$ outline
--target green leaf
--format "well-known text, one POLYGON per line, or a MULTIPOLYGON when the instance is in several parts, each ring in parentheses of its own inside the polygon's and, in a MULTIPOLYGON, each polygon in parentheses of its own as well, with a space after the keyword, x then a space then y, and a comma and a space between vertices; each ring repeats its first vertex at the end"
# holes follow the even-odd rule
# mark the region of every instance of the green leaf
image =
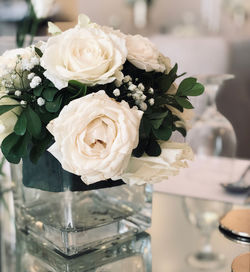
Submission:
POLYGON ((53 142, 53 137, 51 135, 47 135, 44 140, 41 141, 35 145, 33 147, 30 152, 30 160, 35 164, 37 163, 39 159, 42 155, 48 148, 53 142))
POLYGON ((23 157, 27 155, 27 147, 29 143, 30 137, 29 133, 27 133, 22 137, 20 138, 18 142, 13 148, 13 153, 17 155, 19 157, 23 157))
POLYGON ((165 92, 169 89, 172 84, 173 80, 168 75, 164 75, 164 73, 158 80, 158 85, 159 89, 163 92, 165 92))
POLYGON ((14 128, 14 132, 18 135, 23 136, 25 134, 27 126, 27 120, 26 116, 25 111, 23 111, 20 116, 19 116, 14 128))
POLYGON ((33 90, 34 95, 38 97, 41 96, 42 90, 43 92, 44 87, 45 86, 41 85, 37 87, 33 90))
POLYGON ((160 146, 157 141, 156 141, 152 139, 151 139, 148 144, 145 151, 148 156, 153 156, 155 157, 160 155, 161 154, 161 150, 160 146))
POLYGON ((51 102, 47 102, 45 105, 46 110, 51 113, 53 113, 58 112, 61 106, 62 100, 62 96, 60 96, 62 95, 58 96, 55 100, 51 102))
POLYGON ((26 113, 27 123, 27 129, 31 135, 35 137, 39 137, 39 136, 41 132, 42 124, 40 119, 37 113, 29 106, 28 106, 25 112, 26 113))
POLYGON ((36 47, 34 48, 36 53, 39 57, 42 57, 43 55, 42 51, 38 48, 36 47))
POLYGON ((150 115, 149 114, 150 121, 154 129, 158 129, 162 124, 164 120, 164 118, 166 118, 168 114, 168 111, 164 111, 166 112, 162 112, 154 113, 150 115))
POLYGON ((151 123, 154 129, 159 129, 159 128, 162 124, 164 119, 159 119, 155 120, 151 120, 151 123))
POLYGON ((144 115, 141 120, 139 131, 140 138, 148 138, 150 134, 151 130, 151 125, 149 120, 144 115))
POLYGON ((189 77, 191 78, 187 78, 182 81, 179 86, 177 91, 176 95, 180 96, 184 96, 185 95, 184 93, 192 89, 196 83, 197 81, 197 79, 195 78, 189 77))
POLYGON ((148 140, 150 139, 146 138, 142 139, 140 137, 138 145, 133 151, 132 154, 133 156, 138 158, 142 156, 143 155, 148 144, 148 140))
POLYGON ((20 138, 20 136, 16 135, 13 131, 13 133, 7 136, 3 141, 1 145, 1 149, 3 154, 7 160, 11 163, 15 163, 15 164, 19 163, 21 158, 15 154, 12 150, 15 145, 16 145, 20 138))
POLYGON ((183 137, 186 137, 187 133, 186 129, 182 127, 176 127, 175 129, 182 134, 183 137))
POLYGON ((13 109, 14 109, 14 108, 19 106, 20 108, 20 104, 15 104, 17 105, 0 105, 0 115, 1 115, 13 109))
POLYGON ((196 83, 192 88, 192 89, 185 91, 182 92, 182 95, 185 96, 197 96, 201 95, 204 91, 204 89, 205 89, 203 85, 199 83, 196 83))
POLYGON ((153 129, 153 132, 155 136, 157 139, 166 141, 169 140, 172 134, 172 127, 170 126, 162 126, 158 129, 153 129))
POLYGON ((71 80, 67 83, 70 85, 81 89, 81 88, 86 86, 86 85, 78 81, 74 80, 71 80))
POLYGON ((178 104, 184 108, 189 109, 193 109, 193 107, 191 103, 184 97, 175 97, 176 100, 178 104))
POLYGON ((149 115, 149 118, 152 120, 163 119, 168 115, 168 111, 163 111, 165 112, 155 112, 149 115))
POLYGON ((176 75, 178 68, 178 64, 176 63, 175 65, 171 70, 168 75, 169 75, 170 78, 175 80, 175 79, 177 76, 176 75))
POLYGON ((44 99, 50 102, 52 102, 54 98, 58 91, 56 88, 46 88, 45 90, 44 88, 42 95, 44 99))

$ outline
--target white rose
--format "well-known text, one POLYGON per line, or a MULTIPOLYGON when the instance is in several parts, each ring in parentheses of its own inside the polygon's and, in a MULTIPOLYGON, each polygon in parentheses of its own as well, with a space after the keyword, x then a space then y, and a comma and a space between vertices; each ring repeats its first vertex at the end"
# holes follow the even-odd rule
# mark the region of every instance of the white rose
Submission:
POLYGON ((51 121, 47 127, 55 139, 55 144, 50 147, 48 151, 52 153, 60 162, 65 170, 80 176, 86 184, 90 184, 120 175, 126 167, 131 156, 132 150, 138 145, 139 128, 140 122, 143 112, 135 109, 130 109, 128 103, 124 101, 119 103, 107 96, 103 90, 98 92, 90 94, 86 96, 72 101, 66 106, 62 110, 58 118, 51 121))
POLYGON ((152 71, 163 72, 165 71, 168 72, 170 71, 170 60, 162 55, 157 49, 152 42, 148 39, 139 35, 131 36, 133 35, 127 35, 126 37, 126 41, 128 52, 128 60, 135 66, 140 69, 144 70, 148 72, 152 71))
POLYGON ((26 47, 28 48, 22 48, 10 50, 5 51, 3 55, 1 56, 0 57, 0 77, 6 76, 7 75, 12 72, 16 67, 18 70, 22 69, 21 64, 18 64, 17 66, 18 56, 20 56, 22 60, 29 62, 34 55, 34 52, 32 48, 30 47, 26 47))
POLYGON ((31 3, 34 9, 35 14, 38 19, 47 18, 52 15, 53 9, 54 8, 55 0, 31 0, 31 3))
POLYGON ((124 172, 119 178, 123 179, 127 184, 134 185, 134 184, 141 185, 145 183, 151 183, 151 184, 163 181, 163 180, 168 179, 169 176, 173 176, 178 174, 181 167, 187 167, 187 163, 186 160, 193 160, 193 154, 192 150, 188 145, 184 143, 179 143, 163 142, 159 145, 161 145, 162 152, 160 156, 156 157, 152 157, 145 155, 139 158, 131 157, 127 168, 124 172))
POLYGON ((0 57, 0 85, 3 85, 2 87, 2 91, 5 91, 4 90, 3 86, 6 85, 2 82, 11 83, 9 82, 14 83, 15 88, 19 89, 20 88, 27 87, 29 82, 26 77, 27 73, 21 74, 21 72, 26 69, 28 64, 28 66, 33 65, 32 63, 32 59, 36 58, 35 55, 34 50, 30 47, 26 47, 28 48, 22 48, 10 50, 8 50, 1 56, 0 57), (21 81, 20 75, 24 75, 21 81), (18 61, 18 57, 20 57, 19 63, 18 61), (13 74, 14 78, 11 77, 13 74), (19 75, 17 73, 18 71, 19 75))
MULTIPOLYGON (((21 111, 21 107, 16 107, 16 108, 1 115, 0 116, 0 145, 4 139, 5 138, 14 131, 14 127, 16 123, 17 119, 17 116, 15 115, 19 115, 21 111)), ((1 98, 0 101, 0 105, 13 105, 18 104, 20 103, 15 100, 7 97, 5 98, 1 98)))
POLYGON ((61 89, 68 86, 68 80, 76 80, 88 85, 103 84, 109 83, 115 80, 115 73, 120 70, 126 60, 127 52, 125 40, 112 33, 106 33, 99 28, 87 27, 71 29, 49 39, 42 58, 41 59, 41 64, 46 70, 44 74, 47 78, 53 82, 58 89, 61 89))

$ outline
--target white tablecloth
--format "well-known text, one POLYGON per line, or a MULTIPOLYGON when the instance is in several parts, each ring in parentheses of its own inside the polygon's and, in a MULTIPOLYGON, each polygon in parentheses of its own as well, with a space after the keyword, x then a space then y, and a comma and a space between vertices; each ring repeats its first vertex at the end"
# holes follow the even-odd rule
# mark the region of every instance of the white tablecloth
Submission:
MULTIPOLYGON (((154 190, 157 191, 171 194, 201 198, 211 200, 215 200, 237 204, 241 205, 249 202, 249 198, 247 194, 232 194, 228 193, 221 187, 220 183, 231 182, 238 180, 241 175, 250 163, 250 160, 231 159, 218 157, 202 158, 197 157, 193 162, 189 163, 189 168, 181 169, 179 176, 172 177, 168 180, 154 185, 154 190)), ((247 181, 250 185, 250 170, 246 178, 247 181)))

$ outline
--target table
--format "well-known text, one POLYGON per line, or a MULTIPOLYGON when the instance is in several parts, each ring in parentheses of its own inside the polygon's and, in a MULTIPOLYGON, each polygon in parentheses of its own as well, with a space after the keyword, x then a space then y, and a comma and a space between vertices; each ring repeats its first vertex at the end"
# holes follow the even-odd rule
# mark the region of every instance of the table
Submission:
MULTIPOLYGON (((151 235, 152 257, 152 270, 149 268, 144 272, 192 272, 197 271, 193 268, 188 266, 185 259, 188 254, 198 248, 200 236, 198 230, 189 223, 184 213, 183 206, 183 197, 181 196, 170 195, 165 193, 155 192, 153 198, 152 227, 147 231, 151 235)), ((227 240, 218 230, 215 230, 212 236, 212 244, 215 250, 224 254, 227 258, 227 263, 226 267, 216 270, 211 270, 214 272, 219 272, 230 271, 230 267, 232 262, 235 257, 250 250, 250 249, 246 248, 227 240)), ((130 265, 132 272, 140 272, 144 271, 140 266, 136 267, 131 264, 141 262, 134 256, 129 259, 129 263, 125 263, 125 261, 119 261, 109 265, 105 268, 89 271, 104 272, 114 272, 106 269, 114 269, 119 267, 120 272, 130 271, 130 270, 122 270, 130 265)), ((0 270, 3 272, 31 272, 31 271, 22 270, 20 266, 16 271, 14 265, 15 260, 14 255, 14 251, 10 249, 10 251, 0 265, 6 265, 0 270)), ((57 272, 57 270, 39 270, 39 261, 34 266, 34 270, 32 272, 46 272, 50 271, 57 272)), ((32 260, 25 255, 22 260, 23 264, 32 260)), ((147 254, 147 259, 143 261, 148 263, 150 267, 151 262, 150 258, 151 254, 147 254)), ((64 270, 68 272, 83 272, 86 270, 64 270)), ((69 260, 65 258, 65 263, 69 263, 69 260)), ((71 264, 74 263, 74 260, 70 260, 71 264)), ((2 257, 3 255, 3 244, 2 246, 2 257)), ((150 251, 150 247, 146 250, 150 251)), ((43 253, 44 257, 47 254, 43 253)), ((87 258, 83 256, 82 258, 87 258)), ((96 258, 92 256, 91 258, 96 258)))

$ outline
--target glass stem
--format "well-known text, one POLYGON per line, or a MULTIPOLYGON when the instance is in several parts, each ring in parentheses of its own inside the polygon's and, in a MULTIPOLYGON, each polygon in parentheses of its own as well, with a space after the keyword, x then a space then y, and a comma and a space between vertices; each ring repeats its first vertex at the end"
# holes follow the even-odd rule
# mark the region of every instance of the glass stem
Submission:
POLYGON ((210 244, 211 233, 205 233, 207 234, 203 234, 202 244, 201 247, 200 252, 205 255, 210 254, 211 254, 213 250, 212 249, 211 242, 210 244))

